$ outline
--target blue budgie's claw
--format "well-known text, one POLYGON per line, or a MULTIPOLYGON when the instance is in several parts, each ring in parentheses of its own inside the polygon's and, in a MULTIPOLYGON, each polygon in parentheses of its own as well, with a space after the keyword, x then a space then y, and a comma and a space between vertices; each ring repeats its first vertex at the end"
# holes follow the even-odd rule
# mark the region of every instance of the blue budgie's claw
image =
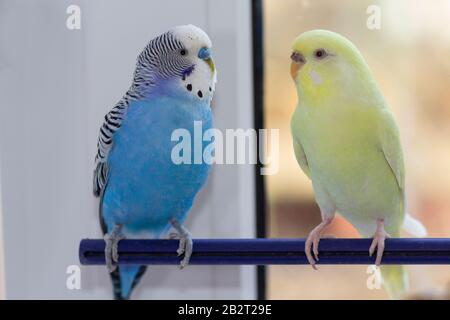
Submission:
POLYGON ((110 273, 115 271, 117 267, 116 262, 117 264, 119 259, 118 248, 118 242, 124 238, 121 232, 121 225, 116 225, 113 229, 110 234, 104 234, 105 246, 105 259, 107 268, 110 273))
MULTIPOLYGON (((171 223, 174 228, 178 234, 178 238, 180 239, 179 248, 177 249, 177 253, 180 257, 183 253, 184 257, 180 264, 179 268, 182 269, 188 265, 189 263, 190 258, 192 254, 193 244, 192 237, 189 231, 175 219, 171 219, 171 223)), ((173 237, 173 235, 170 236, 173 237)))

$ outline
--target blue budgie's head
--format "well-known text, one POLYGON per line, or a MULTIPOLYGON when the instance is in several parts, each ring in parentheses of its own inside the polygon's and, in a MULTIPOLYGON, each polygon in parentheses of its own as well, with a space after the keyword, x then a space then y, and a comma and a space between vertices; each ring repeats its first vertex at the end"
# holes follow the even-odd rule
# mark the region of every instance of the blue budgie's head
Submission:
POLYGON ((206 33, 198 27, 190 25, 176 27, 161 35, 151 40, 138 57, 133 82, 131 89, 133 93, 139 96, 144 97, 150 93, 167 86, 169 83, 171 89, 182 90, 187 94, 198 99, 204 99, 211 100, 215 88, 216 76, 216 70, 214 62, 211 55, 211 41, 206 33))

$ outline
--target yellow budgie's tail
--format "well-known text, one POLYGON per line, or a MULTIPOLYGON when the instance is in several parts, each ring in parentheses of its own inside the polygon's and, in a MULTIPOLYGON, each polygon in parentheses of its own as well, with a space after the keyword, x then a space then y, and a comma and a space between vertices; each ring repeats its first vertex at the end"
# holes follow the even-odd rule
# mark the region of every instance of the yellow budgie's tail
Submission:
POLYGON ((412 217, 410 214, 406 213, 402 227, 402 229, 411 235, 415 237, 424 237, 428 234, 427 233, 426 229, 420 221, 412 217))
POLYGON ((407 272, 404 266, 400 265, 385 265, 380 267, 383 280, 383 286, 386 291, 391 299, 401 299, 405 294, 408 290, 409 285, 407 272))
MULTIPOLYGON (((408 273, 405 267, 401 265, 394 265, 390 266, 386 265, 381 267, 381 273, 383 280, 383 285, 388 294, 391 299, 400 299, 404 296, 407 291, 409 287, 408 273)), ((424 237, 427 235, 427 231, 421 222, 415 219, 410 215, 407 212, 402 226, 402 229, 411 235, 417 237, 424 237)))

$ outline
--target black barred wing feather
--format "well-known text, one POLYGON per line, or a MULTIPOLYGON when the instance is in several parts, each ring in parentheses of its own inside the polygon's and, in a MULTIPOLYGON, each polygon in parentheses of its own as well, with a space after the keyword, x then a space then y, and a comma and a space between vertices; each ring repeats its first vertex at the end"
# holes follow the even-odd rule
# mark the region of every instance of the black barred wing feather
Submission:
POLYGON ((183 59, 172 59, 169 52, 177 52, 183 48, 183 44, 175 38, 171 31, 152 39, 138 57, 132 85, 126 94, 112 110, 105 116, 105 120, 100 130, 97 147, 98 149, 95 161, 95 166, 93 184, 93 191, 95 196, 100 197, 107 183, 108 175, 108 164, 107 166, 108 155, 113 143, 113 136, 115 131, 120 127, 127 110, 128 106, 130 100, 139 100, 151 91, 155 84, 155 74, 157 73, 158 77, 167 78, 178 74, 182 76, 184 71, 191 65, 183 59), (160 58, 165 57, 166 61, 160 58))
POLYGON ((95 159, 95 166, 93 180, 93 192, 96 197, 99 197, 103 192, 107 182, 108 174, 108 164, 107 166, 108 155, 111 149, 113 142, 113 134, 119 129, 127 111, 129 99, 128 94, 125 97, 121 99, 111 111, 107 114, 105 116, 104 122, 100 129, 97 145, 97 153, 95 159))

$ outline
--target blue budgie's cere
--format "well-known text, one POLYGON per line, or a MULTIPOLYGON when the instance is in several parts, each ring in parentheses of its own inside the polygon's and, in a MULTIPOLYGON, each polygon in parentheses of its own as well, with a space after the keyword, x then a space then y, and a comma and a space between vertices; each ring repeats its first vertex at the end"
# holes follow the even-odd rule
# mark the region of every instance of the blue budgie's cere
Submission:
POLYGON ((210 167, 205 161, 199 164, 175 164, 171 158, 172 149, 178 143, 170 138, 175 129, 188 129, 193 137, 194 121, 200 121, 204 131, 212 127, 212 116, 210 105, 215 87, 216 77, 215 66, 211 56, 211 41, 201 29, 191 25, 176 27, 150 41, 138 58, 132 85, 116 106, 105 116, 105 120, 100 130, 94 175, 94 194, 100 198, 100 219, 106 242, 105 257, 114 284, 114 298, 126 300, 145 271, 146 266, 116 266, 118 259, 117 244, 121 239, 146 236, 157 238, 166 233, 172 226, 180 239, 179 255, 185 254, 180 267, 187 266, 192 250, 192 240, 190 234, 182 225, 197 193, 205 183, 210 167))

